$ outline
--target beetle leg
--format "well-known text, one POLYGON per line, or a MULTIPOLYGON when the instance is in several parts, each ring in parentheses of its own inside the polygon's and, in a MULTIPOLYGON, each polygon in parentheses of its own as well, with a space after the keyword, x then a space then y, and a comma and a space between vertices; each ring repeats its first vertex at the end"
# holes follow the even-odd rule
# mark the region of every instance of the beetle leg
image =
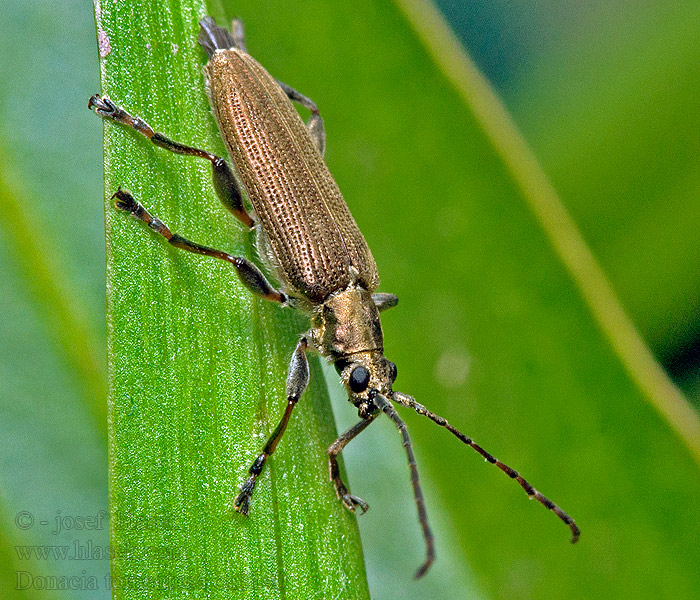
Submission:
POLYGON ((105 119, 109 119, 133 129, 150 139, 157 146, 178 154, 200 157, 210 161, 212 168, 212 179, 216 193, 223 205, 245 226, 251 228, 254 224, 254 220, 246 210, 244 206, 240 187, 237 182, 232 169, 224 159, 206 151, 175 142, 163 135, 154 131, 152 127, 140 118, 133 116, 105 96, 101 97, 96 94, 89 99, 88 107, 95 110, 96 114, 105 119))
POLYGON ((297 103, 311 111, 311 116, 307 124, 307 127, 311 136, 321 155, 323 156, 325 152, 325 127, 317 105, 309 98, 283 82, 276 80, 278 84, 288 97, 292 101, 297 103))
POLYGON ((337 496, 343 503, 347 509, 353 512, 359 506, 363 514, 368 510, 369 505, 360 498, 349 493, 347 488, 341 478, 337 457, 347 444, 367 427, 376 417, 380 413, 376 412, 359 422, 344 433, 328 448, 329 462, 329 471, 330 479, 334 485, 337 496))
POLYGON ((285 304, 287 297, 283 292, 274 289, 259 269, 246 258, 236 257, 221 251, 204 246, 191 241, 177 234, 172 233, 168 227, 159 219, 150 215, 142 205, 134 199, 131 194, 120 189, 111 197, 116 199, 115 205, 117 209, 130 213, 135 218, 147 223, 150 228, 162 236, 173 246, 191 252, 224 260, 232 264, 236 269, 241 282, 251 291, 264 299, 285 304))
POLYGON ((232 22, 232 36, 234 43, 235 47, 242 51, 247 53, 247 49, 245 41, 244 25, 241 19, 235 18, 232 22))
POLYGON ((395 295, 390 293, 376 293, 372 294, 372 298, 378 310, 381 312, 397 305, 400 299, 395 295))
POLYGON ((244 515, 248 514, 250 501, 256 482, 257 477, 259 476, 268 457, 273 454, 288 424, 294 407, 308 385, 309 379, 309 370, 306 352, 308 345, 306 337, 302 337, 297 346, 290 362, 286 384, 287 406, 281 420, 265 444, 260 455, 255 460, 249 470, 249 476, 241 487, 240 492, 234 503, 234 508, 244 515))

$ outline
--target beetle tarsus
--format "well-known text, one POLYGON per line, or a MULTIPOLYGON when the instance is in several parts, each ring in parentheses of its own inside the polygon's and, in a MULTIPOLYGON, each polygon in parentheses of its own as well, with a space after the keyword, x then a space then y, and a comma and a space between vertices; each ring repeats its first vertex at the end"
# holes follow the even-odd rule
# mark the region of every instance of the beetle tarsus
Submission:
POLYGON ((109 99, 107 96, 100 97, 96 94, 89 99, 88 108, 94 108, 97 115, 103 118, 112 120, 123 125, 132 128, 150 139, 154 137, 155 132, 148 124, 139 117, 135 117, 109 99))
POLYGON ((89 99, 88 108, 94 109, 97 115, 133 129, 147 138, 156 146, 177 154, 193 156, 207 160, 211 163, 213 184, 218 197, 224 206, 247 228, 251 229, 255 224, 253 219, 246 209, 243 202, 242 191, 238 184, 233 170, 224 159, 205 150, 177 142, 154 130, 148 123, 138 116, 133 116, 106 96, 95 94, 89 99))
POLYGON ((364 500, 357 496, 350 494, 344 486, 341 487, 336 484, 336 494, 346 508, 354 513, 358 506, 361 510, 361 514, 365 514, 370 507, 364 500))
POLYGON ((125 212, 134 213, 138 208, 139 204, 129 192, 122 190, 120 186, 117 191, 111 196, 111 200, 116 200, 114 204, 117 209, 125 212))
POLYGON ((96 112, 101 116, 105 117, 109 117, 116 112, 118 107, 106 96, 100 97, 97 93, 89 99, 88 106, 89 109, 95 108, 96 112))
POLYGON ((249 505, 251 497, 248 493, 241 492, 237 497, 234 503, 234 510, 247 517, 249 510, 249 505))

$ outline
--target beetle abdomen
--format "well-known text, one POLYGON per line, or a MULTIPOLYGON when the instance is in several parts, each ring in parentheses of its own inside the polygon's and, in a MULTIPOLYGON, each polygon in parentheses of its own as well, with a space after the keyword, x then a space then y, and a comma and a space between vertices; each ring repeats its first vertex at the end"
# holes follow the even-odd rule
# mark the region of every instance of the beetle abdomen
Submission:
POLYGON ((276 259, 278 275, 292 295, 300 295, 316 303, 321 302, 330 294, 356 281, 370 292, 377 288, 379 280, 374 259, 341 194, 304 124, 291 102, 274 80, 251 56, 234 49, 216 51, 207 65, 211 99, 225 141, 240 178, 250 198, 276 259))

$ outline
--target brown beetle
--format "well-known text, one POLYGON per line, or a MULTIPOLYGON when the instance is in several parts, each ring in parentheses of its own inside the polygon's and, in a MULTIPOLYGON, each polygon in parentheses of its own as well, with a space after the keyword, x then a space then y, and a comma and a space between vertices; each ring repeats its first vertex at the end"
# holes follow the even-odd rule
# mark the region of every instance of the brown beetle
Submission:
POLYGON ((384 357, 380 312, 398 304, 394 294, 374 293, 380 282, 375 261, 322 157, 325 146, 324 126, 316 104, 292 88, 272 78, 246 51, 241 21, 234 21, 232 33, 218 26, 210 16, 202 19, 199 42, 210 58, 206 68, 209 96, 235 171, 220 156, 170 140, 105 97, 93 96, 88 104, 100 116, 135 129, 158 146, 179 154, 198 156, 211 162, 214 187, 222 203, 247 227, 255 229, 259 253, 280 284, 279 290, 270 284, 260 269, 247 259, 199 245, 171 232, 161 220, 152 216, 129 193, 120 189, 115 193, 116 207, 143 221, 177 248, 228 261, 235 267, 243 284, 260 297, 305 311, 311 321, 311 329, 302 336, 292 356, 286 384, 287 404, 283 417, 252 465, 233 506, 247 516, 256 480, 283 435, 294 408, 309 382, 307 350, 314 350, 333 363, 361 420, 338 438, 328 449, 330 477, 338 497, 351 512, 359 507, 364 514, 369 505, 350 493, 340 477, 337 457, 346 445, 383 412, 399 428, 410 467, 413 490, 426 546, 426 559, 415 575, 422 577, 434 561, 434 543, 427 516, 408 430, 391 403, 404 405, 440 424, 520 484, 525 490, 569 526, 575 543, 581 533, 572 518, 534 488, 515 471, 495 458, 473 441, 408 395, 392 390, 397 367, 384 357), (311 115, 308 125, 302 121, 291 101, 310 109, 311 115), (245 207, 241 190, 245 190, 254 211, 245 207))

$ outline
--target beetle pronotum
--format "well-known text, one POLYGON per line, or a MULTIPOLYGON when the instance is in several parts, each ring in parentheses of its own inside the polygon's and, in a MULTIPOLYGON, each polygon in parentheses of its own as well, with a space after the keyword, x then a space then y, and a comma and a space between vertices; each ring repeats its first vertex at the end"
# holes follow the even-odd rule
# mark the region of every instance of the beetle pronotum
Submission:
POLYGON ((306 352, 314 349, 335 367, 361 420, 342 435, 328 448, 330 478, 340 501, 352 512, 359 507, 364 514, 369 505, 349 492, 341 478, 337 460, 341 450, 380 414, 388 416, 400 432, 410 468, 413 492, 426 547, 426 557, 415 576, 422 577, 435 559, 434 545, 408 430, 392 404, 408 407, 443 427, 521 485, 527 494, 555 513, 570 529, 575 543, 581 533, 571 517, 530 485, 523 477, 410 396, 392 389, 397 367, 384 357, 380 312, 398 304, 394 294, 374 293, 379 284, 376 263, 324 161, 325 135, 323 121, 315 103, 292 88, 272 78, 246 51, 241 21, 234 21, 232 33, 218 26, 210 16, 202 19, 199 42, 209 58, 206 68, 208 93, 234 168, 215 154, 170 140, 105 97, 93 96, 88 104, 100 116, 136 130, 157 145, 175 153, 200 157, 211 162, 214 188, 221 201, 244 226, 256 230, 257 247, 268 271, 275 275, 280 287, 274 287, 252 261, 197 244, 173 232, 159 219, 150 215, 132 195, 120 189, 114 194, 117 208, 144 222, 177 248, 231 262, 243 284, 259 297, 304 311, 309 317, 312 327, 301 336, 290 362, 286 386, 287 405, 280 422, 255 459, 234 503, 235 509, 247 516, 255 485, 265 463, 274 452, 310 379, 306 352), (310 121, 305 125, 291 101, 311 110, 310 121), (243 203, 243 189, 252 203, 252 211, 243 203))

